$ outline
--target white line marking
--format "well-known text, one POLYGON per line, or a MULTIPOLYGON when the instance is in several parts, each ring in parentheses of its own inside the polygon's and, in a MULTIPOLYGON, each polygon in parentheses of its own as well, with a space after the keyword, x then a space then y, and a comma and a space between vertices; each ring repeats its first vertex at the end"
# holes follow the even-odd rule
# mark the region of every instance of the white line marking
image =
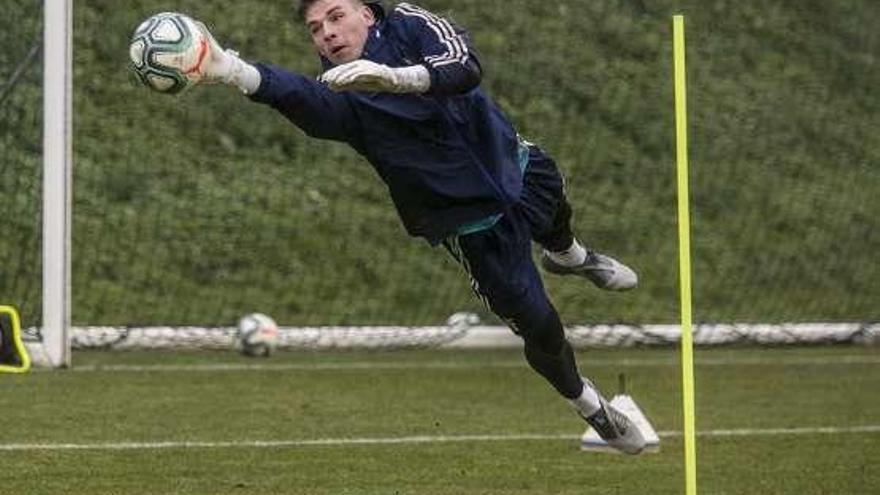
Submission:
MULTIPOLYGON (((130 365, 121 364, 95 365, 76 365, 69 371, 78 372, 180 372, 199 371, 203 372, 230 371, 321 371, 344 370, 394 370, 417 369, 476 369, 499 368, 525 368, 525 360, 514 361, 476 362, 434 361, 403 363, 363 362, 315 363, 260 363, 162 364, 130 365)), ((818 366, 833 365, 880 365, 880 355, 852 355, 850 356, 826 356, 813 358, 794 356, 739 358, 697 358, 695 364, 701 366, 790 365, 818 366)), ((588 354, 580 360, 587 366, 654 367, 679 366, 677 355, 667 358, 625 358, 621 359, 605 358, 591 359, 588 354)), ((45 367, 32 370, 38 372, 53 371, 45 367)))
MULTIPOLYGON (((142 450, 252 448, 287 448, 321 446, 384 445, 411 444, 497 442, 561 440, 579 440, 582 436, 567 434, 516 434, 512 435, 465 435, 443 436, 418 436, 375 438, 342 438, 265 441, 226 441, 212 442, 190 441, 138 442, 103 443, 64 443, 0 444, 0 451, 56 451, 79 450, 142 450)), ((726 429, 702 431, 696 434, 702 437, 725 437, 840 434, 880 433, 880 424, 848 427, 779 428, 765 429, 726 429)), ((681 437, 682 431, 662 431, 657 434, 661 437, 681 437)))

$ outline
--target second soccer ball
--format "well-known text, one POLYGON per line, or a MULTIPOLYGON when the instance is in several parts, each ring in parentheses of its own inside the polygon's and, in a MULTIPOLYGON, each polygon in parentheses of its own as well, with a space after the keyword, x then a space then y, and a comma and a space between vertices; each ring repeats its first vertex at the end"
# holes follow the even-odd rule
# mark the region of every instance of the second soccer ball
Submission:
POLYGON ((273 353, 277 346, 279 338, 279 330, 275 321, 270 317, 264 314, 258 313, 253 313, 242 317, 238 324, 237 331, 237 346, 244 355, 268 357, 273 353))

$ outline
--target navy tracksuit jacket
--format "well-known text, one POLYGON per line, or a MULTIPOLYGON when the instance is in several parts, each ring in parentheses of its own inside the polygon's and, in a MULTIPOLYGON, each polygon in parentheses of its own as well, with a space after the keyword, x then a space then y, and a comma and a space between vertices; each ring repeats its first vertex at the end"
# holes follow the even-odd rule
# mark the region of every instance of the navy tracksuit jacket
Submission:
POLYGON ((271 105, 310 136, 346 142, 369 161, 386 184, 401 219, 410 235, 424 237, 433 245, 458 232, 461 227, 504 213, 520 198, 522 186, 518 137, 510 123, 479 87, 480 66, 466 34, 448 21, 416 6, 402 3, 371 28, 362 58, 393 67, 422 64, 428 68, 432 84, 428 93, 420 95, 359 92, 334 92, 312 79, 265 64, 255 64, 263 77, 260 87, 250 98, 271 105))

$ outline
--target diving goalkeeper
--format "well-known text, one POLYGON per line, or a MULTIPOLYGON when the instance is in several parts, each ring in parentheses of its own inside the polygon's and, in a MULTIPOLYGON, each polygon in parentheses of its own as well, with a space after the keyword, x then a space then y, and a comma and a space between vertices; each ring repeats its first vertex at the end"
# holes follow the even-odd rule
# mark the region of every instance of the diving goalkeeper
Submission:
POLYGON ((267 64, 246 62, 231 50, 224 51, 204 28, 213 46, 200 68, 205 81, 234 84, 253 101, 269 105, 311 137, 346 142, 366 159, 385 183, 408 234, 445 247, 469 275, 474 293, 524 341, 524 354, 530 366, 545 378, 611 446, 630 454, 642 452, 645 442, 637 427, 622 413, 611 406, 590 381, 581 377, 558 314, 547 295, 530 249, 533 240, 543 248, 540 263, 551 274, 582 276, 603 290, 628 290, 637 286, 637 276, 628 266, 580 244, 571 230, 572 210, 564 195, 563 180, 554 161, 535 145, 521 138, 501 111, 481 89, 482 67, 467 34, 452 22, 415 5, 403 3, 388 11, 376 0, 300 0, 299 11, 318 51, 324 72, 317 80, 267 64))

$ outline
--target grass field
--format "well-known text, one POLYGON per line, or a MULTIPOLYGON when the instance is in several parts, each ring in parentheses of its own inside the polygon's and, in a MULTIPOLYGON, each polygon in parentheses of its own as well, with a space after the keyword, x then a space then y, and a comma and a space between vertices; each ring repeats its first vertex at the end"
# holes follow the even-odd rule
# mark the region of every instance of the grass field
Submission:
MULTIPOLYGON (((8 494, 577 494, 684 493, 678 358, 675 349, 638 350, 590 350, 581 353, 582 370, 609 392, 616 390, 619 373, 625 373, 630 390, 661 434, 661 452, 634 458, 578 451, 582 422, 527 367, 517 351, 434 351, 318 353, 282 353, 268 360, 250 360, 231 353, 76 353, 74 370, 39 371, 23 376, 0 376, 0 406, 5 424, 0 433, 0 487, 8 494)), ((880 493, 880 351, 870 347, 698 349, 696 356, 699 488, 705 494, 860 494, 880 493)))

